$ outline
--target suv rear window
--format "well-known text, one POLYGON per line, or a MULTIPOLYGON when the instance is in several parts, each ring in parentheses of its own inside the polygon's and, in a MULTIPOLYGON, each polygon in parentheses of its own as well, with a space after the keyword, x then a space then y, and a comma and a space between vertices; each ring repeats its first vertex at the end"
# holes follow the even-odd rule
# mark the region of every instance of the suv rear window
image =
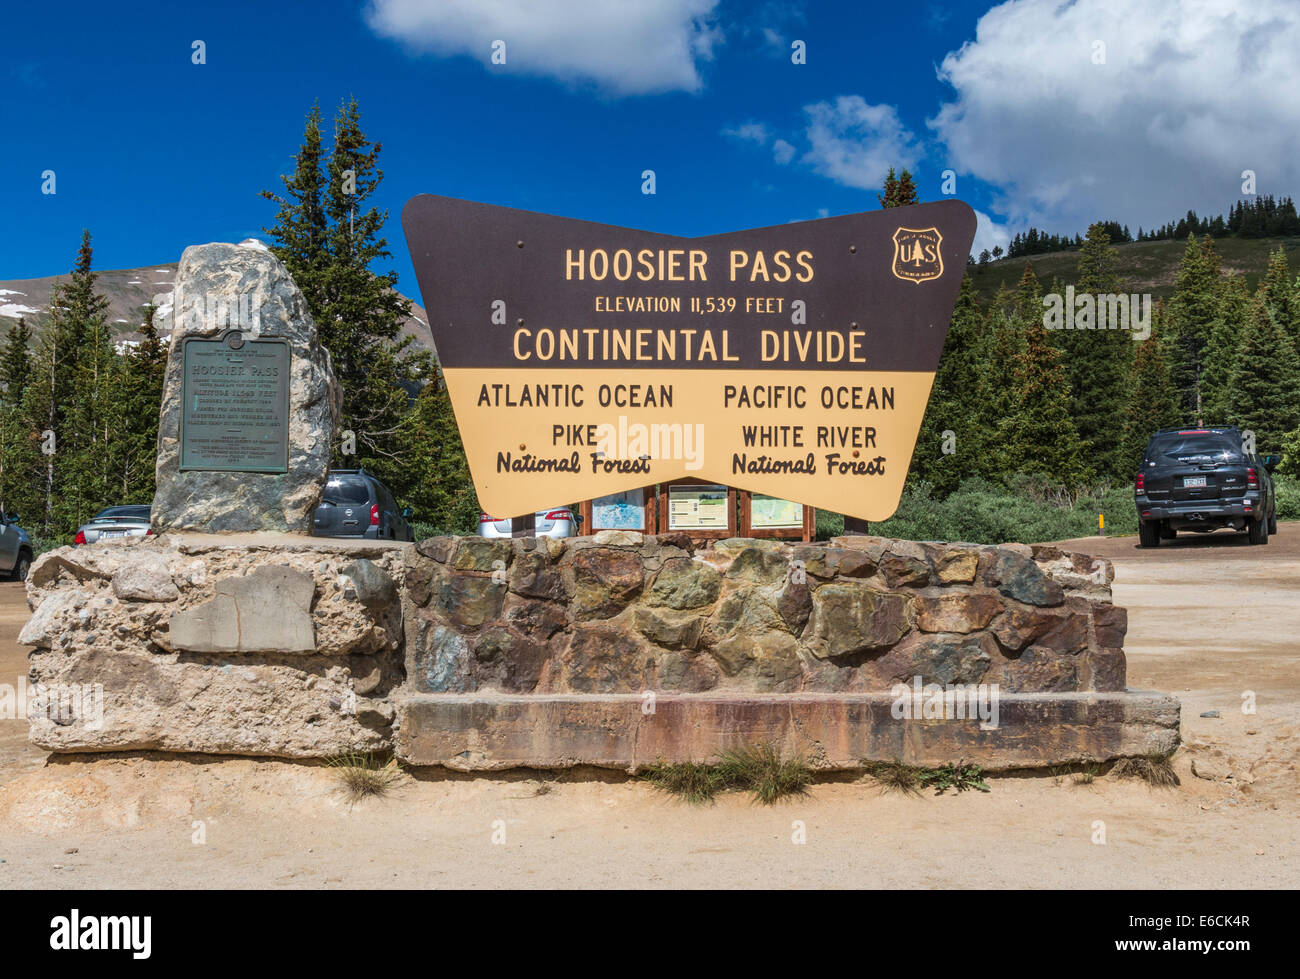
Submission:
POLYGON ((1174 461, 1185 464, 1238 462, 1242 460, 1242 448, 1240 439, 1226 433, 1207 432, 1169 433, 1153 439, 1147 451, 1148 461, 1174 461))
POLYGON ((370 499, 370 489, 364 478, 357 476, 349 477, 335 477, 328 480, 323 493, 323 498, 326 502, 337 505, 358 504, 368 503, 370 499))

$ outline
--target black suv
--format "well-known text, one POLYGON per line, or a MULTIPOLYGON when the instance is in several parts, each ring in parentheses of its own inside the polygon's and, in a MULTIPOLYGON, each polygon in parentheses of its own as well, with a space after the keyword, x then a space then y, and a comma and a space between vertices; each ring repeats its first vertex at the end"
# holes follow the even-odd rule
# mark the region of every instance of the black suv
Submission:
POLYGON ((410 507, 400 510, 390 492, 378 478, 364 469, 351 470, 333 470, 329 474, 320 505, 314 510, 312 536, 413 541, 413 533, 407 521, 414 514, 410 507))
POLYGON ((1158 547, 1162 539, 1173 539, 1179 530, 1206 532, 1225 527, 1247 532, 1250 544, 1264 544, 1277 529, 1274 484, 1270 474, 1280 460, 1279 456, 1258 457, 1245 451, 1241 430, 1235 426, 1162 429, 1149 440, 1135 483, 1135 498, 1140 524, 1140 542, 1143 547, 1158 547))

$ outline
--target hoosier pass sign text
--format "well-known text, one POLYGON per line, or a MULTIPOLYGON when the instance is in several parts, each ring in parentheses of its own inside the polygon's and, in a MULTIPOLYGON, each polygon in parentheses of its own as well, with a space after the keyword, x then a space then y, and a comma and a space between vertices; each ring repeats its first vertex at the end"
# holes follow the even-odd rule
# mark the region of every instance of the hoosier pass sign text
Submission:
POLYGON ((689 239, 423 194, 407 203, 402 218, 435 342, 482 507, 497 516, 511 516, 684 477, 696 477, 871 520, 885 520, 897 506, 974 234, 976 216, 964 203, 949 201, 689 239))

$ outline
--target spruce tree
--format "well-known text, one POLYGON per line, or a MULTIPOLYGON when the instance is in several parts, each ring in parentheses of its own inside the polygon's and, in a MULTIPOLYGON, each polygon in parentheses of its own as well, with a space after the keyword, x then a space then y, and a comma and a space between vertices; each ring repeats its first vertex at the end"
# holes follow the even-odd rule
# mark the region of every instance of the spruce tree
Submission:
POLYGON ((1271 253, 1267 270, 1260 284, 1260 292, 1266 307, 1285 335, 1289 338, 1294 349, 1300 354, 1300 297, 1297 293, 1284 248, 1280 247, 1271 253))
POLYGON ((918 478, 931 481, 937 494, 945 495, 955 489, 964 477, 970 474, 979 438, 978 386, 982 370, 979 358, 985 346, 986 318, 979 305, 977 292, 969 273, 964 273, 960 289, 916 445, 911 472, 918 478), (952 431, 955 441, 952 453, 944 453, 944 431, 952 431))
POLYGON ((1163 306, 1158 306, 1154 316, 1151 336, 1136 345, 1128 379, 1128 399, 1123 430, 1123 447, 1121 464, 1130 478, 1138 471, 1146 445, 1152 435, 1161 428, 1180 425, 1181 416, 1167 363, 1165 346, 1161 341, 1166 316, 1163 306))
POLYGON ((0 509, 21 512, 21 505, 18 501, 22 498, 29 473, 25 472, 21 459, 23 443, 31 433, 21 406, 31 367, 30 344, 32 334, 22 317, 7 330, 4 349, 0 356, 0 383, 4 384, 0 392, 0 509))
POLYGON ((1204 350, 1201 389, 1204 422, 1208 424, 1225 424, 1229 414, 1229 400, 1231 376, 1244 326, 1252 314, 1253 300, 1247 289, 1244 276, 1233 276, 1222 280, 1214 318, 1209 325, 1209 337, 1204 350))
POLYGON ((96 275, 92 272, 89 233, 83 235, 82 251, 65 296, 70 304, 70 314, 79 320, 79 343, 74 354, 72 368, 73 391, 59 438, 59 451, 62 461, 59 496, 53 508, 57 526, 64 530, 80 525, 115 499, 105 463, 122 431, 122 410, 114 395, 118 381, 119 363, 115 353, 113 332, 107 318, 108 300, 95 292, 96 275))
MULTIPOLYGON (((327 223, 325 209, 326 186, 319 105, 314 105, 307 116, 302 144, 295 158, 294 173, 279 177, 284 186, 284 196, 264 190, 260 196, 279 205, 275 225, 264 230, 272 240, 271 251, 286 267, 303 293, 314 318, 323 304, 321 291, 323 270, 327 263, 327 223)), ((318 321, 318 330, 328 329, 328 324, 323 327, 318 321)))
POLYGON ((159 337, 154 321, 155 307, 146 305, 140 332, 141 340, 120 358, 114 399, 121 407, 121 431, 106 461, 106 468, 114 499, 122 503, 149 503, 154 495, 158 425, 168 348, 159 337))
POLYGON ((973 435, 966 446, 958 446, 967 473, 1003 483, 1013 471, 1013 444, 1016 440, 1020 402, 1016 368, 1026 344, 1023 326, 1013 317, 1001 311, 994 311, 989 316, 987 329, 978 345, 975 360, 979 367, 975 398, 973 435))
POLYGON ((1285 436, 1300 426, 1300 359, 1261 296, 1253 305, 1250 318, 1243 332, 1231 379, 1229 397, 1230 421, 1255 434, 1257 450, 1261 453, 1277 452, 1281 450, 1285 436))
POLYGON ((1170 366, 1173 380, 1185 421, 1204 424, 1206 416, 1204 381, 1206 348, 1209 344, 1215 320, 1218 314, 1222 287, 1219 260, 1209 236, 1199 241, 1193 235, 1189 235, 1169 306, 1174 356, 1170 366))
MULTIPOLYGON (((1076 425, 1084 457, 1098 476, 1108 479, 1122 475, 1122 453, 1120 437, 1126 403, 1125 386, 1132 354, 1131 331, 1111 328, 1098 330, 1099 318, 1094 317, 1094 329, 1057 330, 1055 339, 1063 353, 1065 373, 1071 393, 1070 413, 1076 425)), ((1089 229, 1081 250, 1077 268, 1076 295, 1092 295, 1096 306, 1104 305, 1096 297, 1121 292, 1117 254, 1103 223, 1095 223, 1089 229)))
POLYGON ((107 322, 108 299, 97 293, 89 231, 85 231, 70 279, 56 285, 51 295, 48 321, 37 344, 29 382, 24 389, 22 411, 29 435, 18 443, 17 460, 28 480, 23 506, 29 527, 38 528, 42 536, 62 535, 73 529, 88 497, 96 491, 94 469, 103 466, 85 451, 86 441, 105 431, 108 408, 100 383, 108 384, 112 351, 107 322), (87 390, 87 376, 93 381, 87 390))
POLYGON ((282 177, 287 196, 262 193, 280 205, 275 226, 267 230, 274 242, 271 251, 284 261, 304 294, 342 390, 343 414, 333 450, 333 464, 340 467, 365 466, 382 478, 397 495, 406 494, 420 477, 411 460, 409 413, 413 396, 427 377, 430 358, 411 350, 412 338, 402 335, 402 325, 410 313, 410 303, 396 291, 397 274, 372 272, 373 263, 392 257, 380 232, 389 215, 367 203, 384 177, 377 164, 382 144, 370 142, 362 131, 359 107, 354 99, 341 105, 335 120, 333 145, 325 158, 320 137, 319 113, 315 108, 309 116, 293 175, 282 177), (356 455, 343 455, 343 432, 355 435, 356 455))
POLYGON ((905 167, 900 174, 896 176, 894 167, 890 167, 884 184, 883 193, 878 195, 878 200, 882 208, 889 208, 907 206, 918 204, 919 200, 913 177, 905 167))
POLYGON ((1081 441, 1070 413, 1070 394, 1066 373, 1060 362, 1060 354, 1048 339, 1046 330, 1040 320, 1031 320, 1023 326, 1024 341, 1012 365, 1012 380, 1016 404, 1013 424, 1007 427, 1003 462, 1009 475, 1025 475, 1068 487, 1075 487, 1087 481, 1093 474, 1083 453, 1081 441))
POLYGON ((450 400, 440 370, 421 391, 410 418, 413 466, 424 476, 413 488, 409 498, 416 511, 415 519, 441 533, 466 534, 475 532, 480 511, 450 400))
POLYGON ((21 403, 24 389, 28 381, 31 368, 31 357, 30 348, 32 332, 21 316, 16 323, 7 330, 3 352, 0 355, 0 384, 4 385, 0 393, 0 405, 11 408, 21 403))

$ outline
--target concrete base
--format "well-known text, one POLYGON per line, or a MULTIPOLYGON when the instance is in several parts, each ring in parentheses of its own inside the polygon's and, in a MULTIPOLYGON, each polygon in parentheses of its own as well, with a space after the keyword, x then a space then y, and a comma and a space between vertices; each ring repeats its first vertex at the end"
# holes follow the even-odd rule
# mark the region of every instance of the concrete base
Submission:
POLYGON ((978 720, 898 720, 892 714, 895 698, 888 693, 771 695, 767 696, 657 695, 651 713, 641 695, 580 695, 411 694, 399 703, 395 746, 398 757, 407 764, 477 772, 518 767, 561 768, 583 765, 634 771, 657 762, 711 761, 727 749, 764 742, 780 747, 786 756, 798 755, 819 770, 855 769, 870 761, 894 761, 927 767, 964 760, 990 770, 1029 768, 1173 751, 1179 743, 1179 700, 1165 694, 1129 691, 1116 693, 1012 693, 999 696, 999 727, 983 731, 978 720))

